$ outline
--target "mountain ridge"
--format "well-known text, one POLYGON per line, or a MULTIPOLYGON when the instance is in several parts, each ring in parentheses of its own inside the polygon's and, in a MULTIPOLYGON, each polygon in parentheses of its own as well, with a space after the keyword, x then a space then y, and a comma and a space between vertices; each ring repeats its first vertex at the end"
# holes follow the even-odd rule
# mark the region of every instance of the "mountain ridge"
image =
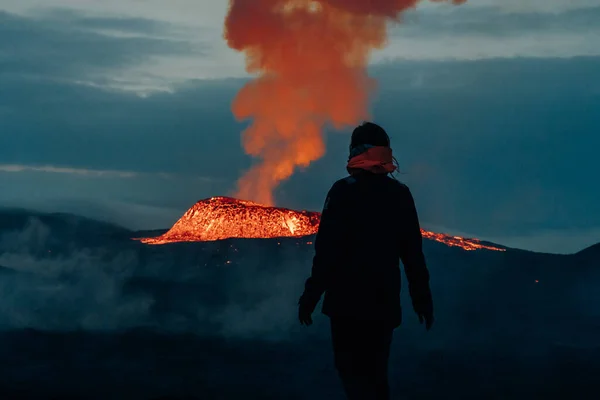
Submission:
MULTIPOLYGON (((55 221, 60 221, 75 224, 88 224, 102 228, 103 232, 119 236, 126 236, 130 238, 159 236, 169 231, 170 228, 165 228, 138 230, 130 229, 118 224, 72 213, 38 211, 33 209, 13 207, 0 207, 0 233, 4 230, 23 229, 31 218, 38 218, 42 222, 51 224, 55 221), (10 224, 6 222, 13 220, 10 224)), ((596 253, 600 254, 600 242, 572 253, 550 253, 505 246, 499 243, 489 241, 481 240, 482 244, 503 248, 513 252, 524 252, 536 254, 544 254, 561 256, 582 255, 589 253, 596 253)), ((424 238, 425 241, 434 241, 429 239, 424 238)), ((306 237, 314 236, 313 234, 306 237)))

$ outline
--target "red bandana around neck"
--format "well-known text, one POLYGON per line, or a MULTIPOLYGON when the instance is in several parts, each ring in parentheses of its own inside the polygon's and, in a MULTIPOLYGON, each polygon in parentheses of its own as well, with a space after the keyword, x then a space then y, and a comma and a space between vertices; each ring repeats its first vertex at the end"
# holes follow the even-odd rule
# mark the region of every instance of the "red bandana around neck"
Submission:
POLYGON ((363 170, 378 174, 384 174, 393 173, 397 168, 394 162, 393 153, 391 147, 379 146, 375 146, 368 149, 364 152, 350 159, 347 166, 347 170, 351 174, 355 173, 359 170, 363 170))

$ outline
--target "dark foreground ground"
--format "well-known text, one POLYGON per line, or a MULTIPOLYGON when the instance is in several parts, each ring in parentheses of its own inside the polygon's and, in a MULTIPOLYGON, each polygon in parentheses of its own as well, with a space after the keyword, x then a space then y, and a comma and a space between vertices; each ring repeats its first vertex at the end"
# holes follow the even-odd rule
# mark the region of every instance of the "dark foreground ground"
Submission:
MULTIPOLYGON (((317 342, 288 344, 247 341, 208 340, 192 335, 161 335, 139 332, 118 334, 80 333, 44 333, 32 331, 4 333, 0 338, 2 357, 0 388, 2 398, 15 399, 234 399, 341 399, 339 386, 329 358, 327 343, 317 342)), ((449 397, 467 399, 598 399, 600 371, 600 349, 587 349, 570 346, 531 343, 522 354, 494 350, 494 345, 507 349, 508 343, 491 343, 488 349, 466 348, 460 352, 442 350, 421 352, 413 352, 398 333, 392 365, 391 377, 394 399, 433 399, 449 397)))
MULTIPOLYGON (((296 304, 313 257, 309 239, 246 241, 242 240, 149 247, 129 239, 136 234, 117 227, 69 216, 37 215, 13 211, 0 213, 0 399, 217 399, 343 399, 332 361, 327 319, 317 314, 314 327, 300 327, 296 320, 296 304)), ((431 272, 437 322, 428 334, 417 322, 404 291, 405 324, 396 332, 390 371, 393 399, 599 399, 600 395, 600 249, 599 245, 569 257, 510 250, 506 252, 469 252, 426 241, 425 250, 431 272)))

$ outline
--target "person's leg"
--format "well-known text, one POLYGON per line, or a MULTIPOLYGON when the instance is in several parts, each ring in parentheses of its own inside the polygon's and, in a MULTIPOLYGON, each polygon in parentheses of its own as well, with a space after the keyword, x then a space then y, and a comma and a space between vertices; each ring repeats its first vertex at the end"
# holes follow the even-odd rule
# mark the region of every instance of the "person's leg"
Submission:
POLYGON ((335 366, 339 376, 348 400, 365 400, 369 398, 367 391, 368 383, 361 372, 362 357, 361 334, 361 324, 356 321, 345 318, 331 318, 331 332, 335 366))
POLYGON ((373 369, 375 377, 374 381, 375 391, 374 400, 390 400, 390 392, 388 376, 389 359, 393 334, 393 329, 387 326, 383 326, 373 333, 377 336, 372 339, 374 344, 373 351, 373 369))
POLYGON ((389 355, 393 329, 378 323, 368 321, 348 319, 332 318, 331 322, 332 340, 335 364, 342 381, 348 400, 389 400, 388 371, 389 355))

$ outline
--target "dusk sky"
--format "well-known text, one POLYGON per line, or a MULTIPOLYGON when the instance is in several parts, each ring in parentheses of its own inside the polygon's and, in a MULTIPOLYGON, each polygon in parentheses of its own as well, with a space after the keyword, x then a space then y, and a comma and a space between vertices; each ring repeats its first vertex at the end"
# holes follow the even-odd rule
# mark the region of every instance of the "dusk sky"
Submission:
MULTIPOLYGON (((245 72, 244 56, 229 49, 222 37, 227 4, 226 0, 0 0, 0 206, 67 212, 114 222, 132 229, 169 228, 196 200, 235 192, 237 178, 252 165, 252 159, 244 154, 239 135, 247 124, 235 121, 230 106, 235 94, 250 77, 245 72)), ((485 239, 519 248, 562 253, 575 252, 600 241, 600 0, 471 0, 461 6, 423 2, 417 10, 406 14, 402 24, 391 27, 388 48, 374 53, 369 73, 380 81, 371 103, 372 118, 388 131, 403 174, 399 176, 413 191, 423 228, 485 239)), ((326 132, 327 155, 282 184, 276 192, 277 206, 320 211, 330 184, 344 176, 351 128, 326 132)))

